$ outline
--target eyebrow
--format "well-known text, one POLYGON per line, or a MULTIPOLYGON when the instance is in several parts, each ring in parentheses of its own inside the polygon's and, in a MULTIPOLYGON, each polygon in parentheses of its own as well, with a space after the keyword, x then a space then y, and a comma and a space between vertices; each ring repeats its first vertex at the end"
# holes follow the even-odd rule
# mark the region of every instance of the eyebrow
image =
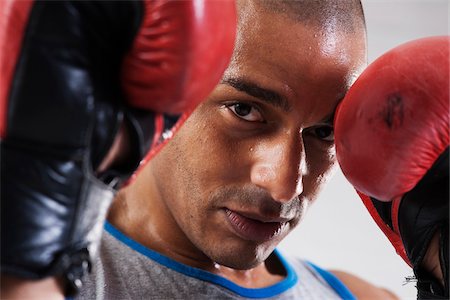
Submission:
POLYGON ((322 120, 323 123, 334 125, 333 123, 334 123, 335 110, 330 114, 328 115, 323 119, 322 120))
POLYGON ((260 87, 256 84, 241 78, 224 78, 221 82, 222 84, 226 84, 234 88, 239 91, 243 92, 251 96, 259 99, 267 103, 280 108, 287 112, 291 111, 291 106, 285 97, 281 96, 279 93, 269 89, 260 87))

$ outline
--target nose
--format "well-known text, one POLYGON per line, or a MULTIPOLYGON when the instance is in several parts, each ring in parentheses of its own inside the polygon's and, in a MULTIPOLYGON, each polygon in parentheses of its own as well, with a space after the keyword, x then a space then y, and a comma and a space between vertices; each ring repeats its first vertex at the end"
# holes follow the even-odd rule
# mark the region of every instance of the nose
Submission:
POLYGON ((287 135, 261 144, 253 150, 254 159, 251 171, 251 179, 252 183, 268 191, 274 200, 280 202, 287 202, 291 200, 302 193, 303 189, 303 184, 302 179, 306 172, 305 154, 303 141, 300 135, 293 136, 287 135))

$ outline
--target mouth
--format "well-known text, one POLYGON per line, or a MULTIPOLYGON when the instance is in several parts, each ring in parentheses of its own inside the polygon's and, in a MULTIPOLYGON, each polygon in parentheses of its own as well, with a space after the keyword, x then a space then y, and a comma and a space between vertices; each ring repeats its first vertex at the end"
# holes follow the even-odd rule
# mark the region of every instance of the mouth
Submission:
POLYGON ((262 216, 239 212, 233 211, 229 209, 225 209, 225 214, 235 234, 246 240, 257 242, 265 242, 279 235, 287 229, 289 219, 281 218, 270 219, 262 216))

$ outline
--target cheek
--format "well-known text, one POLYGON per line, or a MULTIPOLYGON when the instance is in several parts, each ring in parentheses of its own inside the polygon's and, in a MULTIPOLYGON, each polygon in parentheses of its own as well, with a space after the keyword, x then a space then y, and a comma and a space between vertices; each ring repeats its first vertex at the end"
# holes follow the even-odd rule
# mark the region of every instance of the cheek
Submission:
POLYGON ((198 116, 194 114, 187 125, 191 128, 188 139, 185 144, 191 143, 189 152, 191 156, 186 158, 191 168, 198 170, 198 178, 211 189, 217 188, 230 183, 245 175, 247 158, 250 146, 246 145, 245 141, 234 135, 236 130, 231 130, 229 125, 218 110, 210 110, 206 112, 199 111, 198 116))
POLYGON ((308 172, 304 179, 305 187, 311 195, 311 200, 314 200, 318 195, 321 190, 324 186, 331 178, 335 172, 337 168, 337 163, 335 151, 334 147, 329 147, 329 148, 312 151, 309 153, 307 153, 307 160, 308 172))
POLYGON ((207 203, 208 197, 215 189, 224 185, 234 164, 233 160, 236 156, 232 143, 220 129, 220 125, 215 123, 214 118, 204 117, 212 114, 198 113, 194 112, 163 151, 164 158, 169 162, 169 173, 170 181, 174 182, 171 188, 176 189, 175 193, 182 196, 186 201, 207 203), (193 199, 194 194, 198 201, 193 199))

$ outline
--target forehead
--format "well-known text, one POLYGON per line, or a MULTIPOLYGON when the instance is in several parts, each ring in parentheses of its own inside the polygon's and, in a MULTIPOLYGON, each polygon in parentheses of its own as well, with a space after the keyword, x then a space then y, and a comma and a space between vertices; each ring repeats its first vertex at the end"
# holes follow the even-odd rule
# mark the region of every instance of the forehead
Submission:
POLYGON ((307 25, 288 17, 284 14, 268 11, 250 1, 243 1, 239 6, 239 21, 238 34, 233 57, 229 67, 225 73, 224 77, 244 77, 263 85, 268 85, 294 98, 316 97, 322 92, 327 91, 328 95, 320 95, 328 97, 342 97, 348 88, 365 64, 365 36, 363 31, 350 35, 346 32, 339 29, 331 17, 322 26, 307 25))

